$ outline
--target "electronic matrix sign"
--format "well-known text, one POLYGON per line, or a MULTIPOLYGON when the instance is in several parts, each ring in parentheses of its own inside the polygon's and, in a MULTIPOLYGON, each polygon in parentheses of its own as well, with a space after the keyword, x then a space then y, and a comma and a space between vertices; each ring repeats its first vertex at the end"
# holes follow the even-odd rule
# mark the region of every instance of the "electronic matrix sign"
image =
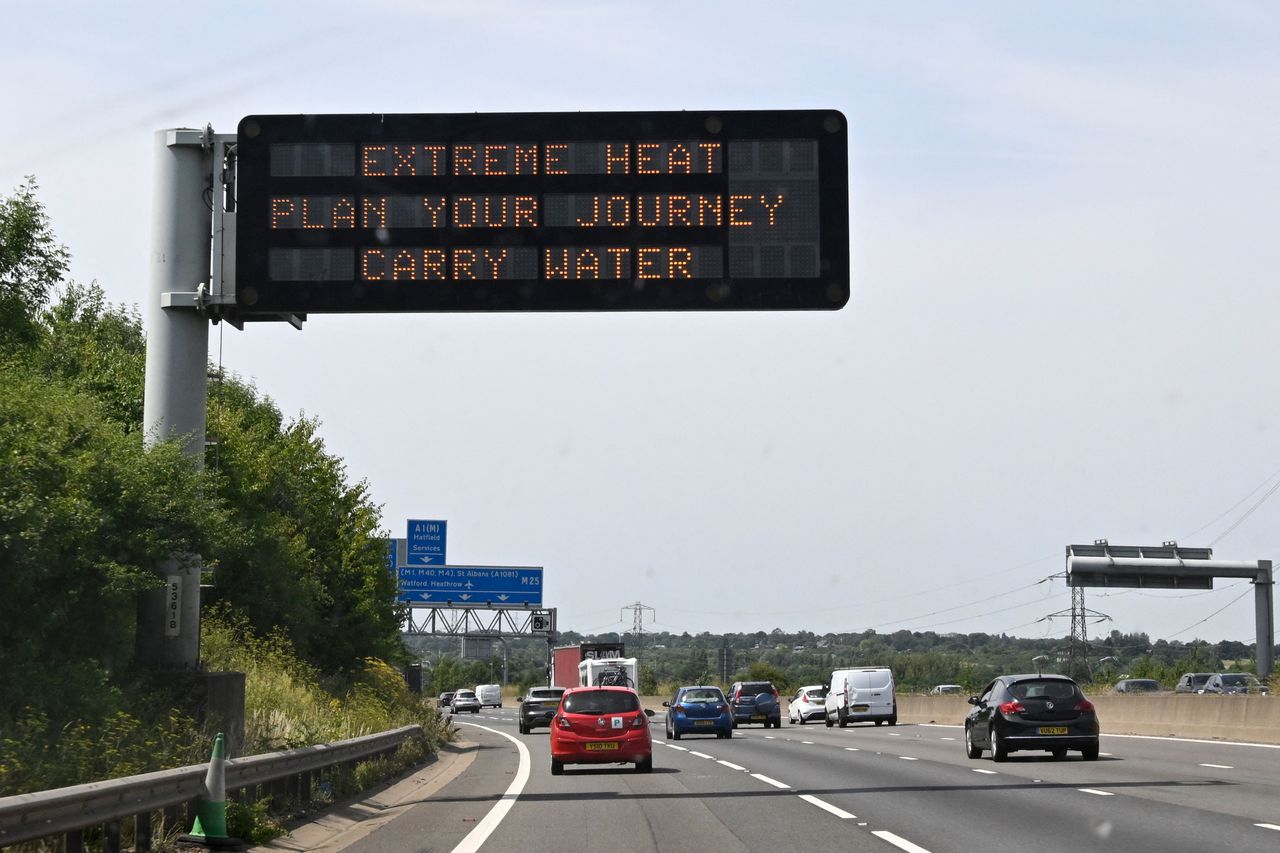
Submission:
POLYGON ((237 140, 236 303, 240 313, 455 311, 755 310, 839 309, 849 296, 847 125, 837 110, 805 111, 249 116, 240 122, 237 140))

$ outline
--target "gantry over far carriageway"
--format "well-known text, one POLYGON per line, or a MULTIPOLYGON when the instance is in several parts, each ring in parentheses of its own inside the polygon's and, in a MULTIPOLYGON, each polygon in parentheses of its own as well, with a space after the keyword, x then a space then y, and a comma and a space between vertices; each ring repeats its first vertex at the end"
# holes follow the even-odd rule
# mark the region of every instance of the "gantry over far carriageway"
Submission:
POLYGON ((1105 540, 1098 540, 1092 545, 1066 545, 1067 583, 1073 587, 1103 587, 1181 589, 1212 589, 1214 577, 1249 579, 1255 586, 1257 673, 1260 679, 1269 678, 1273 667, 1274 619, 1272 562, 1268 560, 1246 561, 1213 560, 1211 548, 1183 548, 1175 542, 1166 542, 1159 546, 1127 546, 1111 545, 1105 540))

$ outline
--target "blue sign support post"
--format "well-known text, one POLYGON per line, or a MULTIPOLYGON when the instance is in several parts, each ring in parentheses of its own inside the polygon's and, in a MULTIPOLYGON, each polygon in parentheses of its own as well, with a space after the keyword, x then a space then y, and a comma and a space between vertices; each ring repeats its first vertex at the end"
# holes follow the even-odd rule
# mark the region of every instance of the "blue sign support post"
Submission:
POLYGON ((459 566, 399 566, 399 600, 406 603, 440 607, 542 607, 543 567, 459 566))

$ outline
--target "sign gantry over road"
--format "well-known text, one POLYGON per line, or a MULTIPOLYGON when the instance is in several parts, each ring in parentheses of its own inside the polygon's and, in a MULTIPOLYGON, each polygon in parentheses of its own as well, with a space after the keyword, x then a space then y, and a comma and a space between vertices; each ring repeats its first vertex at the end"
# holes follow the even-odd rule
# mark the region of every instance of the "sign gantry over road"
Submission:
POLYGON ((691 310, 829 310, 842 308, 849 296, 847 119, 837 110, 305 115, 260 115, 243 118, 237 132, 234 312, 243 315, 304 315, 311 312, 691 310))
POLYGON ((447 566, 399 566, 399 600, 413 605, 460 607, 477 606, 497 608, 504 607, 540 607, 542 603, 542 589, 543 569, 539 567, 447 566))

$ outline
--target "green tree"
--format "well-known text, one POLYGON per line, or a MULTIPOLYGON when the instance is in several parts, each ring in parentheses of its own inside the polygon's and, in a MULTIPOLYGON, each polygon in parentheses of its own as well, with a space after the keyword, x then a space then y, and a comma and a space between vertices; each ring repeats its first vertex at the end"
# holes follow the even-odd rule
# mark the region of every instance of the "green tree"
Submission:
POLYGON ((66 248, 56 242, 43 206, 36 197, 37 186, 34 177, 28 177, 11 197, 0 197, 0 351, 35 341, 39 335, 38 315, 40 311, 48 302, 51 292, 65 274, 69 263, 69 254, 66 248))

